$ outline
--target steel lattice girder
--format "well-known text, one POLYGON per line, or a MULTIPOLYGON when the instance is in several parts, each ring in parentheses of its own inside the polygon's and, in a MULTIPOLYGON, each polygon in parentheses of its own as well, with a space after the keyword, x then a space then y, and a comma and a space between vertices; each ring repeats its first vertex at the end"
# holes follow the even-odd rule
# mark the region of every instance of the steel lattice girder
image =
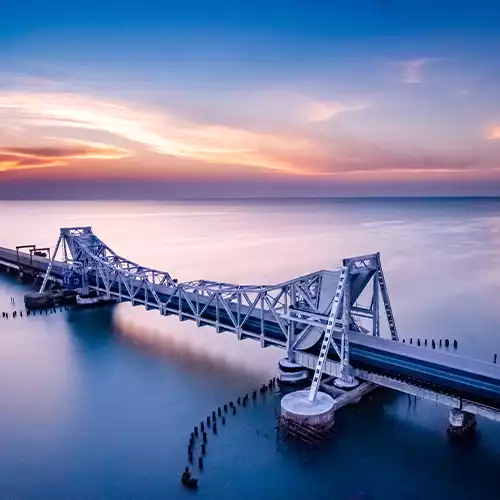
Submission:
MULTIPOLYGON (((179 282, 164 271, 144 267, 118 255, 92 232, 90 227, 61 229, 61 235, 68 250, 67 262, 75 271, 84 275, 89 288, 122 301, 130 301, 133 305, 142 304, 149 308, 159 309, 162 315, 175 314, 181 319, 193 319, 199 326, 208 325, 216 326, 217 331, 234 331, 240 338, 249 337, 260 339, 262 346, 273 345, 286 346, 288 341, 293 342, 294 348, 300 348, 300 343, 315 330, 324 330, 333 299, 333 291, 340 271, 321 270, 275 285, 240 285, 203 280, 184 282, 179 282), (296 328, 289 328, 293 322, 296 328)), ((344 264, 348 261, 352 270, 351 295, 353 304, 381 268, 378 253, 344 260, 344 264)), ((350 328, 360 331, 353 316, 370 317, 373 310, 353 307, 350 328)), ((338 321, 342 322, 342 311, 340 307, 338 321)))

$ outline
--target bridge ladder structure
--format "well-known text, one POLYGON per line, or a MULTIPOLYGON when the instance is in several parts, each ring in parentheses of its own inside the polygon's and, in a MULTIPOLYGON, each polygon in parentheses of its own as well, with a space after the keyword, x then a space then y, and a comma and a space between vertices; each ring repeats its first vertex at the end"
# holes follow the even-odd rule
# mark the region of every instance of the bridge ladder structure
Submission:
MULTIPOLYGON (((392 340, 398 340, 398 336, 396 326, 387 288, 386 282, 380 261, 380 257, 377 253, 376 258, 377 262, 376 277, 378 285, 379 286, 388 322, 391 336, 392 340)), ((378 331, 376 335, 378 336, 378 331)))
MULTIPOLYGON (((314 402, 320 385, 325 363, 332 341, 332 335, 334 331, 340 306, 345 294, 345 290, 348 285, 348 267, 343 267, 334 297, 331 310, 325 331, 318 359, 308 397, 309 402, 314 402)), ((348 347, 347 330, 344 323, 342 338, 342 353, 348 354, 348 347)), ((344 309, 344 317, 347 315, 344 309)), ((344 361, 344 359, 341 355, 341 360, 344 361)))

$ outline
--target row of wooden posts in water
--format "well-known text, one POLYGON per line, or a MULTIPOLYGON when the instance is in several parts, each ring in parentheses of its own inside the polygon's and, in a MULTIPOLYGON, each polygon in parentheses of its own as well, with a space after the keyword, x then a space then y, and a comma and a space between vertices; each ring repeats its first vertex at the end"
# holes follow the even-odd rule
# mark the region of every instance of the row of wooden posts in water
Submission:
MULTIPOLYGON (((277 379, 272 377, 267 384, 264 384, 258 389, 237 398, 235 404, 232 400, 228 403, 218 407, 216 412, 215 410, 197 425, 193 429, 190 435, 188 446, 188 460, 191 465, 194 463, 194 453, 198 441, 201 440, 200 447, 200 454, 198 458, 198 467, 199 471, 203 471, 205 466, 205 459, 207 452, 208 437, 207 432, 211 427, 213 435, 218 435, 218 424, 219 420, 223 427, 226 423, 226 417, 230 414, 236 415, 238 406, 246 407, 251 397, 254 402, 256 401, 258 392, 263 396, 269 391, 276 387, 277 379)), ((192 476, 188 465, 182 474, 181 481, 184 486, 194 489, 198 487, 198 480, 192 476)))
MULTIPOLYGON (((5 319, 13 318, 13 319, 26 317, 31 315, 35 316, 38 310, 32 309, 25 309, 23 315, 23 310, 15 310, 10 312, 2 312, 2 318, 5 319)), ((67 306, 59 307, 59 311, 54 307, 46 309, 39 309, 39 315, 43 315, 54 314, 58 312, 64 312, 62 311, 71 309, 67 306)))
MULTIPOLYGON (((458 347, 458 342, 455 338, 452 342, 448 339, 439 339, 439 342, 433 339, 429 342, 425 338, 422 342, 418 337, 416 340, 416 346, 423 346, 427 347, 428 343, 434 350, 438 345, 441 349, 443 346, 448 349, 452 345, 455 351, 458 347)), ((493 353, 493 363, 496 364, 497 362, 497 353, 493 353)), ((413 338, 409 338, 408 344, 413 345, 413 338)), ((402 339, 402 343, 406 343, 406 339, 402 339)))
MULTIPOLYGON (((439 348, 441 348, 444 343, 444 347, 449 348, 452 343, 454 349, 456 350, 458 347, 458 342, 455 338, 451 343, 449 339, 439 339, 439 348)), ((425 339, 421 342, 420 338, 416 339, 416 345, 419 346, 423 345, 426 346, 428 345, 428 339, 425 339)), ((437 340, 436 342, 433 338, 429 343, 432 347, 432 349, 435 349, 437 345, 437 340)), ((410 338, 408 343, 411 345, 413 344, 413 338, 410 338)), ((402 339, 402 343, 406 343, 406 339, 402 339)))

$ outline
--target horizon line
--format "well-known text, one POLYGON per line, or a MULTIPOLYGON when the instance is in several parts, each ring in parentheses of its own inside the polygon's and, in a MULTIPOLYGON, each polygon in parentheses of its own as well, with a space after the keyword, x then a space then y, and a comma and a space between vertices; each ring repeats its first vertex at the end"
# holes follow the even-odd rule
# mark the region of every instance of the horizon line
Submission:
POLYGON ((147 197, 129 197, 123 198, 110 196, 94 197, 75 197, 69 198, 49 197, 45 198, 29 197, 0 197, 0 202, 9 201, 21 202, 26 201, 49 202, 66 201, 156 201, 219 201, 262 200, 310 200, 314 201, 343 200, 420 200, 455 200, 459 199, 464 200, 500 200, 500 194, 498 195, 394 195, 349 195, 341 196, 337 195, 331 196, 230 196, 226 197, 216 196, 183 196, 179 197, 171 196, 163 198, 155 197, 145 198, 147 197))

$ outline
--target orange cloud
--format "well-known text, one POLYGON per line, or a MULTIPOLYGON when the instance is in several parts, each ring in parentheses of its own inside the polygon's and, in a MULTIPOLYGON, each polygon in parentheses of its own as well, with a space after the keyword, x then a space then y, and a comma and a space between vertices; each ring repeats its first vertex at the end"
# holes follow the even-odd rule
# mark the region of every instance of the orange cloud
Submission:
POLYGON ((81 159, 119 159, 129 156, 129 152, 123 149, 96 143, 86 143, 79 141, 79 146, 69 147, 0 147, 0 171, 16 170, 62 166, 72 160, 81 159))
POLYGON ((193 123, 171 115, 136 110, 121 104, 99 101, 80 94, 67 94, 43 93, 37 94, 8 93, 0 95, 0 110, 8 115, 7 121, 37 128, 64 128, 66 132, 79 129, 110 134, 122 140, 142 146, 155 153, 193 160, 229 165, 243 165, 298 174, 308 172, 303 168, 294 163, 280 161, 279 156, 272 152, 309 150, 317 146, 307 139, 294 135, 266 133, 219 125, 193 123))
MULTIPOLYGON (((357 138, 321 136, 306 128, 295 130, 285 127, 279 133, 251 130, 240 127, 194 122, 163 112, 142 110, 132 106, 99 100, 80 94, 39 92, 40 93, 0 93, 0 117, 4 123, 21 127, 46 139, 47 131, 54 135, 54 128, 63 131, 64 135, 104 136, 107 144, 49 137, 56 146, 41 148, 0 147, 0 170, 22 169, 61 166, 78 159, 121 159, 134 153, 149 152, 148 164, 139 168, 137 162, 131 167, 139 177, 147 168, 164 175, 183 167, 201 175, 224 169, 228 177, 241 170, 305 176, 338 176, 342 177, 389 176, 391 172, 396 176, 412 175, 416 176, 458 174, 481 169, 480 162, 474 158, 458 157, 448 154, 418 154, 381 148, 357 138), (211 169, 202 170, 209 164, 211 169)), ((339 103, 315 101, 305 98, 300 114, 302 122, 321 122, 343 112, 362 108, 339 103)), ((419 62, 413 66, 420 67, 425 63, 419 62)))

